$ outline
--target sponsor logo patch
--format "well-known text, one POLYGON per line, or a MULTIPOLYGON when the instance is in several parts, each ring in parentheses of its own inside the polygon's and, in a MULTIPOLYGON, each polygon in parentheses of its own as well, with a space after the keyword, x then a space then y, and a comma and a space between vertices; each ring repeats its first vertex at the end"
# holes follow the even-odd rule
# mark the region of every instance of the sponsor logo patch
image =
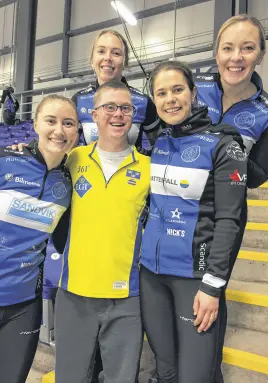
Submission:
POLYGON ((62 199, 66 196, 67 192, 67 190, 63 182, 58 182, 51 188, 52 196, 56 199, 62 199))
MULTIPOLYGON (((151 181, 162 183, 165 183, 173 185, 178 185, 177 181, 175 179, 171 179, 157 176, 151 176, 151 181)), ((187 182, 189 181, 184 181, 187 182)), ((187 187, 190 185, 186 186, 187 187)), ((182 182, 184 182, 183 180, 182 182)))
POLYGON ((189 186, 189 181, 187 180, 181 180, 180 183, 180 187, 185 189, 186 188, 190 187, 189 186))
POLYGON ((172 211, 171 209, 170 214, 171 212, 171 218, 167 218, 166 221, 170 223, 175 223, 186 224, 186 221, 185 221, 181 219, 181 215, 184 213, 180 212, 178 208, 176 208, 176 209, 172 211))
POLYGON ((37 205, 14 198, 11 203, 7 215, 18 217, 23 219, 41 223, 49 226, 53 224, 53 222, 56 217, 56 210, 49 208, 45 207, 41 207, 37 205))
POLYGON ((141 176, 141 173, 137 171, 129 169, 127 169, 126 174, 127 177, 134 178, 139 180, 141 176))
POLYGON ((165 151, 161 149, 157 148, 154 149, 154 154, 163 155, 167 156, 171 153, 169 151, 165 151))
POLYGON ((51 254, 51 258, 52 260, 56 260, 60 259, 60 254, 56 253, 52 253, 54 254, 51 254))
POLYGON ((241 185, 245 186, 246 184, 247 179, 247 175, 246 174, 240 175, 240 172, 239 174, 238 169, 235 169, 233 173, 229 174, 229 179, 231 179, 231 185, 241 185))
POLYGON ((236 115, 234 119, 235 125, 240 129, 248 130, 249 129, 255 124, 255 115, 247 111, 244 112, 242 112, 236 115))
POLYGON ((126 281, 114 281, 113 284, 113 289, 118 290, 123 290, 128 288, 128 282, 126 281))
POLYGON ((30 158, 25 158, 11 157, 7 157, 5 161, 8 162, 19 162, 23 163, 31 161, 30 160, 30 158))
POLYGON ((4 177, 6 181, 10 181, 14 178, 13 174, 9 173, 5 174, 5 177, 4 177))
POLYGON ((206 243, 201 243, 200 246, 199 263, 199 271, 205 271, 206 269, 206 263, 205 259, 206 253, 206 243))
POLYGON ((180 219, 180 216, 184 213, 180 212, 179 211, 177 207, 174 211, 171 211, 172 215, 172 218, 176 218, 180 219))
POLYGON ((38 261, 35 261, 31 262, 22 262, 20 268, 23 268, 32 266, 36 264, 37 262, 38 261))
POLYGON ((246 155, 242 150, 238 143, 235 141, 233 141, 229 143, 226 149, 226 152, 228 156, 235 160, 240 161, 246 161, 246 155))
POLYGON ((167 235, 180 237, 184 237, 185 235, 185 230, 181 230, 169 228, 167 228, 167 235))
POLYGON ((80 176, 79 178, 74 185, 74 188, 78 194, 81 198, 92 188, 92 186, 87 180, 84 176, 80 176))
POLYGON ((207 137, 203 135, 196 135, 196 138, 199 138, 201 140, 212 143, 216 141, 215 140, 211 138, 207 137))
POLYGON ((0 251, 4 251, 11 250, 13 249, 11 248, 6 245, 8 241, 9 240, 5 237, 0 237, 0 251))
POLYGON ((195 146, 197 145, 186 148, 182 153, 181 158, 184 162, 193 162, 197 160, 199 158, 200 154, 200 146, 195 146))
POLYGON ((77 172, 79 173, 83 173, 88 171, 90 166, 91 165, 79 166, 81 165, 77 166, 77 172))

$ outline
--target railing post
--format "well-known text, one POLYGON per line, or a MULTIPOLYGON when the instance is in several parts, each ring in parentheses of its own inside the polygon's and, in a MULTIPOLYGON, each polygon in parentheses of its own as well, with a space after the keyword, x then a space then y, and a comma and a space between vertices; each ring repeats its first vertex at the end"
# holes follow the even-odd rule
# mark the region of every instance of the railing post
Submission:
POLYGON ((22 109, 23 99, 23 95, 21 95, 20 98, 20 119, 22 122, 22 113, 23 107, 22 109))

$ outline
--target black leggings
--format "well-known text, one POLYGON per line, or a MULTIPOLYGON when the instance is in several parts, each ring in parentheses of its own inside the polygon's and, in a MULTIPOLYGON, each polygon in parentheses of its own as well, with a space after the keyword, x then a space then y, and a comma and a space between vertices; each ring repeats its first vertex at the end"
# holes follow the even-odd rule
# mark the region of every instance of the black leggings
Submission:
POLYGON ((156 275, 145 268, 141 266, 140 279, 142 317, 145 330, 149 343, 156 358, 157 383, 211 383, 213 380, 217 359, 217 355, 219 328, 219 321, 218 318, 208 331, 199 334, 193 324, 193 306, 194 298, 199 289, 200 284, 200 280, 162 275, 156 275))
POLYGON ((38 343, 42 312, 42 298, 37 298, 37 299, 13 305, 0 307, 0 383, 25 383, 35 355, 38 343))

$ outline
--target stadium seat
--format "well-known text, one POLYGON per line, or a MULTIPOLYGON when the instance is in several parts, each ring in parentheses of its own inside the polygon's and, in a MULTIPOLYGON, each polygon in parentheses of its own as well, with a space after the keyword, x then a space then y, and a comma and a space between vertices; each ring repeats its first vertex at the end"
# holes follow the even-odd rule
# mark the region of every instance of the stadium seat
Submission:
POLYGON ((33 122, 32 120, 28 120, 20 123, 18 125, 6 126, 1 123, 0 124, 0 147, 4 147, 9 146, 15 143, 17 144, 18 143, 23 142, 28 143, 34 139, 38 139, 38 136, 34 130, 33 127, 33 122))

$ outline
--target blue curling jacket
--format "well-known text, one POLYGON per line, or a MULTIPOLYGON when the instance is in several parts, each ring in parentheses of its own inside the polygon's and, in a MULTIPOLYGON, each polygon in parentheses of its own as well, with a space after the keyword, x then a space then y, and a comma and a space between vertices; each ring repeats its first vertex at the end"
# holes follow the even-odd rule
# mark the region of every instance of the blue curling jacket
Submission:
MULTIPOLYGON (((134 88, 129 86, 124 78, 122 78, 122 82, 128 86, 132 96, 132 101, 135 107, 135 113, 133 119, 133 123, 128 136, 130 144, 136 145, 136 147, 143 147, 146 149, 155 142, 151 142, 151 135, 153 136, 155 131, 159 128, 160 121, 157 115, 155 106, 151 99, 146 95, 134 88)), ((99 86, 98 81, 94 84, 90 84, 87 88, 80 91, 73 96, 71 100, 75 103, 78 112, 78 116, 83 128, 83 134, 81 138, 81 144, 88 144, 98 139, 98 129, 96 123, 93 121, 91 113, 94 108, 93 101, 95 93, 99 86)))
POLYGON ((72 188, 70 177, 63 164, 56 168, 49 171, 35 141, 21 152, 14 151, 10 149, 0 148, 0 306, 6 306, 33 299, 42 293, 42 276, 46 245, 48 239, 54 230, 60 218, 70 204, 72 188))
POLYGON ((223 93, 219 73, 209 74, 211 73, 196 74, 194 78, 197 89, 197 94, 198 104, 202 106, 207 104, 210 117, 214 124, 223 123, 229 124, 237 129, 241 135, 249 157, 248 166, 248 182, 247 186, 252 188, 257 187, 267 180, 268 176, 268 157, 267 153, 268 141, 268 94, 264 91, 260 76, 254 71, 251 81, 257 86, 257 92, 249 99, 241 101, 231 106, 224 114, 222 110, 222 97, 223 93))
POLYGON ((220 124, 213 128, 206 107, 197 111, 181 125, 168 129, 157 139, 152 152, 151 163, 151 183, 150 210, 142 242, 141 259, 141 265, 155 273, 190 278, 202 279, 200 289, 211 296, 219 296, 221 288, 225 285, 228 278, 230 256, 239 227, 240 215, 245 196, 246 183, 247 159, 238 142, 239 137, 242 145, 242 139, 231 126, 220 124))

